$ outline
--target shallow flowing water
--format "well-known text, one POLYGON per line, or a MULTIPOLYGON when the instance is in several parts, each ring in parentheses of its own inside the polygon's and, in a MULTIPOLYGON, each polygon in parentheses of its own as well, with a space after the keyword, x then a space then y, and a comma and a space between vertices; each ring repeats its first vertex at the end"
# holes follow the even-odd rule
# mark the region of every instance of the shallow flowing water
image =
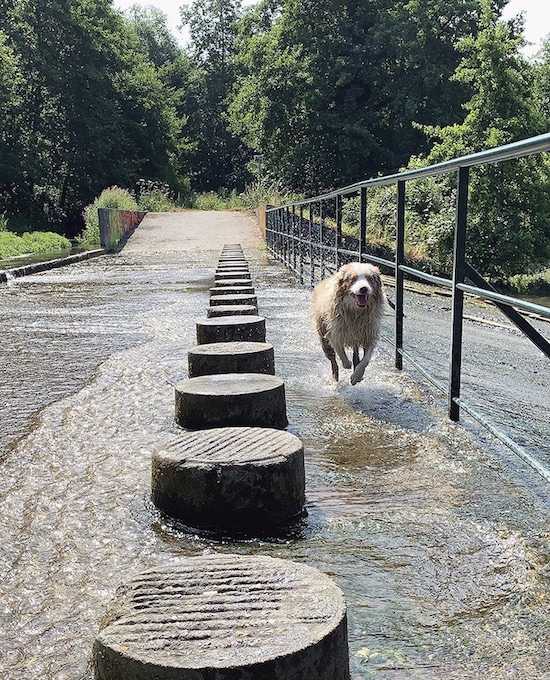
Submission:
POLYGON ((89 655, 94 634, 116 586, 137 570, 181 557, 215 551, 270 555, 306 562, 333 576, 343 589, 348 603, 352 674, 357 679, 515 678, 544 679, 550 666, 545 578, 547 511, 543 487, 535 477, 516 467, 499 448, 477 447, 472 434, 447 422, 438 404, 427 398, 412 379, 394 372, 387 349, 381 345, 362 385, 332 384, 308 320, 309 291, 296 287, 281 268, 249 248, 260 308, 268 320, 268 339, 275 345, 277 373, 285 379, 290 427, 306 445, 308 517, 285 536, 259 540, 212 539, 194 534, 157 513, 149 501, 151 450, 174 434, 172 384, 186 375, 186 353, 194 343, 194 320, 203 317, 218 247, 214 250, 153 256, 129 252, 18 281, 15 287, 0 289, 3 340, 0 499, 1 613, 0 669, 8 680, 90 678, 89 655))

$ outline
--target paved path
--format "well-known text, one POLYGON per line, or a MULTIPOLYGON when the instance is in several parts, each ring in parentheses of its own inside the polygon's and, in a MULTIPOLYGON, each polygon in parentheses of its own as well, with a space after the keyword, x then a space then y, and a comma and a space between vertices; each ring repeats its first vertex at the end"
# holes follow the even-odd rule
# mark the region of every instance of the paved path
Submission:
MULTIPOLYGON (((309 320, 310 291, 302 288, 277 264, 267 260, 252 219, 236 213, 185 213, 147 218, 121 253, 20 280, 14 286, 0 288, 1 359, 0 480, 0 672, 10 680, 92 680, 88 664, 90 646, 113 589, 130 574, 160 564, 177 563, 181 556, 212 552, 271 555, 306 563, 331 575, 344 590, 348 604, 353 679, 410 680, 544 679, 550 666, 544 564, 547 559, 548 491, 537 478, 490 440, 448 422, 441 407, 410 375, 393 371, 390 352, 381 345, 361 386, 333 385, 309 320), (268 339, 276 348, 276 373, 285 380, 291 431, 299 434, 306 446, 308 519, 282 540, 219 543, 191 533, 157 513, 149 501, 151 452, 175 435, 173 384, 185 377, 187 352, 194 343, 194 321, 204 316, 217 255, 224 241, 241 241, 250 260, 261 311, 266 316, 268 339)), ((408 309, 407 343, 418 330, 418 347, 435 362, 440 351, 437 325, 430 322, 435 313, 427 306, 408 309)), ((505 335, 482 335, 488 348, 505 335)))

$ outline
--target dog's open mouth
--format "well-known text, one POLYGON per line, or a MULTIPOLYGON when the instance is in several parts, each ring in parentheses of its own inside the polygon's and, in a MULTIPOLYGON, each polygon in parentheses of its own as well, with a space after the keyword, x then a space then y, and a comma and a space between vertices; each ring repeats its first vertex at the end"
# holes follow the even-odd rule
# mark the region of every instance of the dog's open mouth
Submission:
POLYGON ((360 307, 365 307, 367 304, 368 300, 368 296, 366 294, 360 293, 362 294, 355 294, 354 297, 356 304, 360 307))

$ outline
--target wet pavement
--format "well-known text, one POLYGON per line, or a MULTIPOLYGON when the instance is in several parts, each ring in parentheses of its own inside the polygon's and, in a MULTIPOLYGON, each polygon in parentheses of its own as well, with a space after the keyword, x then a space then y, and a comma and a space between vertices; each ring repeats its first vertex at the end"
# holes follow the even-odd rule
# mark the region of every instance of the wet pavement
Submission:
MULTIPOLYGON (((309 322, 309 291, 298 286, 279 264, 267 259, 252 220, 236 213, 192 213, 148 217, 121 253, 20 280, 0 289, 1 360, 0 483, 0 671, 10 680, 90 679, 89 653, 98 624, 117 585, 139 569, 209 552, 261 553, 305 562, 331 575, 344 590, 348 604, 353 679, 547 679, 550 665, 548 623, 548 489, 536 474, 467 420, 465 426, 448 423, 441 400, 407 372, 399 375, 392 367, 391 348, 382 342, 362 384, 352 388, 344 379, 335 387, 309 322), (151 450, 173 435, 173 383, 185 376, 187 351, 194 343, 194 321, 204 315, 218 252, 224 242, 241 242, 251 262, 261 312, 267 317, 267 339, 275 345, 277 373, 286 380, 290 430, 305 440, 308 517, 285 536, 252 540, 213 539, 195 534, 159 515, 149 502, 151 450)), ((466 336, 475 349, 466 361, 465 384, 491 413, 512 425, 537 455, 548 455, 544 399, 548 397, 548 371, 527 348, 521 370, 512 368, 526 343, 505 329, 469 322, 466 336)), ((406 341, 410 350, 446 378, 446 301, 407 295, 406 341)), ((391 334, 392 317, 387 315, 385 334, 391 334)))

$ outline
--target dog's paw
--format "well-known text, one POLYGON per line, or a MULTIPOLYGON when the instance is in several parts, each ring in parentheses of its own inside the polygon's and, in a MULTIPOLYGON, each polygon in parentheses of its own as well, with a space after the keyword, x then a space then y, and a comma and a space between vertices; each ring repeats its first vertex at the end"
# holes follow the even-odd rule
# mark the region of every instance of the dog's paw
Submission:
POLYGON ((360 372, 354 371, 354 372, 351 377, 350 380, 351 385, 355 385, 362 381, 364 376, 364 372, 360 372))
POLYGON ((344 360, 346 361, 342 360, 342 362, 343 368, 348 370, 352 368, 352 365, 349 359, 344 360))

